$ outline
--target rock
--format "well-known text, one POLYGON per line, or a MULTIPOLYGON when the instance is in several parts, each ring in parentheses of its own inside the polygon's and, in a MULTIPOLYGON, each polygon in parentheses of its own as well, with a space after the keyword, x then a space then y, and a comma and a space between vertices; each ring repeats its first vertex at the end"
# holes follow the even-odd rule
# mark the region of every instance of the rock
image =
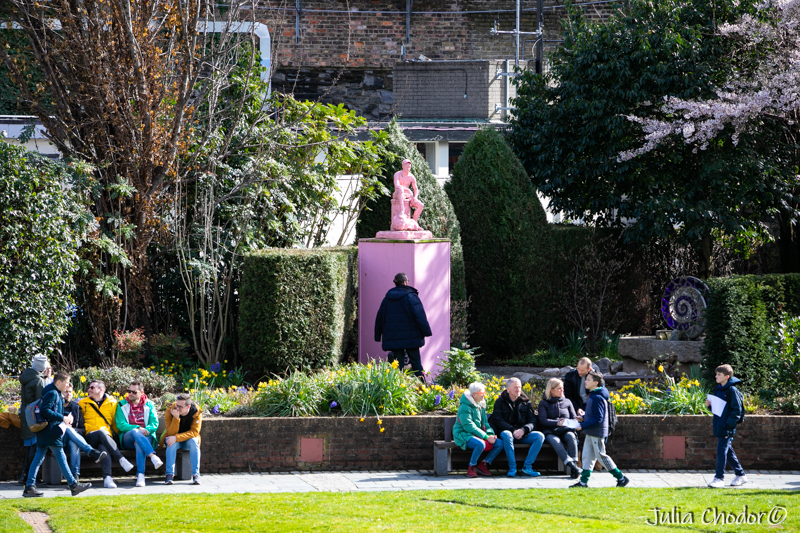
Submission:
POLYGON ((612 374, 618 374, 623 368, 623 362, 621 361, 613 361, 610 366, 610 370, 612 374))
POLYGON ((530 380, 534 379, 536 376, 533 374, 525 372, 517 372, 513 374, 513 377, 517 377, 522 383, 523 384, 530 382, 530 380))
POLYGON ((596 361, 595 360, 595 364, 598 368, 601 374, 604 375, 610 374, 610 370, 611 360, 605 357, 596 361))
MULTIPOLYGON (((703 361, 700 351, 704 341, 670 341, 658 340, 652 336, 640 337, 620 337, 618 349, 625 361, 629 359, 642 362, 657 360, 662 360, 669 354, 677 354, 679 363, 699 363, 703 361)), ((625 370, 629 371, 626 363, 625 370)), ((637 367, 630 370, 639 370, 637 367)))
POLYGON ((561 374, 564 375, 573 370, 574 370, 574 368, 570 366, 565 366, 560 369, 561 374))
POLYGON ((686 336, 687 336, 689 340, 693 341, 699 338, 704 332, 704 328, 695 324, 690 327, 686 332, 686 336))
POLYGON ((558 368, 546 368, 541 374, 542 376, 547 377, 560 377, 561 375, 561 370, 558 368))

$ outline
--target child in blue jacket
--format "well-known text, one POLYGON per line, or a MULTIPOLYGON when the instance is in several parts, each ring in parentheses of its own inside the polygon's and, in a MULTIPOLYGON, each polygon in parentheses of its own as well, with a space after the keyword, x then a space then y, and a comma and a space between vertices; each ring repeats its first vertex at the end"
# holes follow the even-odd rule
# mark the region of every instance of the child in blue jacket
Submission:
MULTIPOLYGON (((719 365, 715 370, 715 379, 718 384, 714 391, 715 396, 725 401, 726 404, 721 416, 713 415, 713 435, 718 438, 715 478, 707 485, 712 488, 724 488, 724 474, 726 463, 730 464, 736 474, 730 486, 740 486, 748 482, 744 471, 733 449, 732 444, 736 429, 736 425, 742 421, 744 416, 743 395, 734 385, 742 381, 734 377, 731 365, 719 365)), ((706 406, 711 407, 710 401, 706 400, 706 406)))

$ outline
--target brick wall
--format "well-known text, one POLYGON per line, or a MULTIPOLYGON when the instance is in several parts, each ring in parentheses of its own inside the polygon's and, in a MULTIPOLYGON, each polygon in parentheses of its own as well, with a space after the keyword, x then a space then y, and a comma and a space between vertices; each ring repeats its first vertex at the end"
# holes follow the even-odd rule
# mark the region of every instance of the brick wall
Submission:
MULTIPOLYGON (((207 419, 203 425, 201 472, 209 473, 309 470, 374 470, 433 469, 432 440, 444 439, 443 418, 433 416, 410 417, 385 417, 380 427, 372 417, 361 423, 358 418, 279 418, 207 419)), ((621 469, 713 469, 716 441, 711 435, 711 418, 700 416, 623 416, 619 417, 618 430, 609 445, 609 452, 621 469), (664 459, 664 437, 679 437, 671 442, 683 442, 683 459, 664 459)), ((738 432, 735 442, 736 452, 746 470, 784 470, 800 461, 800 416, 750 416, 738 432)), ((0 480, 16 479, 20 473, 22 449, 18 429, 0 430, 0 480)))

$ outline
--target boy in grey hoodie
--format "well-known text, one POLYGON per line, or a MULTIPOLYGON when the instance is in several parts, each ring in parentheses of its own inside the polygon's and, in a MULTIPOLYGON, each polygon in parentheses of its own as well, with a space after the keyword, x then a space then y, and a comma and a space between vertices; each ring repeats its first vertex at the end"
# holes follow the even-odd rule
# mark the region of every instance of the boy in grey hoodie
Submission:
POLYGON ((588 373, 585 379, 585 388, 589 393, 587 399, 585 416, 577 418, 582 423, 577 429, 584 432, 585 438, 582 454, 583 468, 579 481, 570 488, 587 487, 589 478, 597 460, 614 476, 617 481, 616 487, 626 487, 630 481, 617 467, 605 450, 605 440, 608 436, 608 408, 609 396, 608 391, 604 387, 604 380, 601 374, 593 371, 588 373))

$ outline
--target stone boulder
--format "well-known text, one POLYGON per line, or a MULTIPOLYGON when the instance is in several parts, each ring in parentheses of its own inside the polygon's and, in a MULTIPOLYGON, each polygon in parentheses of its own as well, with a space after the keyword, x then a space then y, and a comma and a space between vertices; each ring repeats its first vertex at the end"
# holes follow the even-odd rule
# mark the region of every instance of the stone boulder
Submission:
POLYGON ((623 362, 621 361, 613 361, 610 366, 610 370, 612 374, 616 374, 622 371, 623 367, 623 362))
POLYGON ((596 361, 595 360, 595 364, 599 370, 602 375, 606 375, 611 374, 610 369, 612 361, 609 358, 605 357, 596 361))
POLYGON ((561 377, 561 369, 557 368, 548 368, 541 372, 542 377, 548 377, 546 378, 555 377, 561 377))
POLYGON ((529 382, 533 379, 537 377, 535 376, 537 375, 529 373, 525 372, 517 372, 513 374, 513 377, 519 378, 523 385, 529 382))

